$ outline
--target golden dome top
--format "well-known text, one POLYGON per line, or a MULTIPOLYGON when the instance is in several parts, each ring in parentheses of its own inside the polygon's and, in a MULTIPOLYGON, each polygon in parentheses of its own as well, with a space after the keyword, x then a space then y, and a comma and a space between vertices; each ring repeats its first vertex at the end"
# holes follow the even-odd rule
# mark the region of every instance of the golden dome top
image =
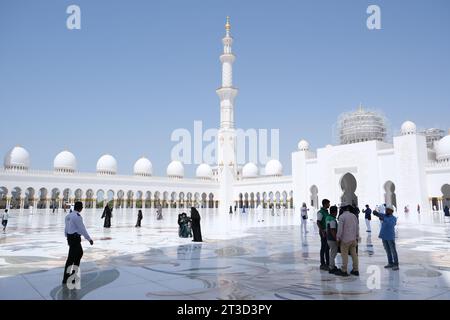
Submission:
POLYGON ((231 29, 230 18, 231 17, 227 16, 226 21, 225 29, 228 31, 231 29))

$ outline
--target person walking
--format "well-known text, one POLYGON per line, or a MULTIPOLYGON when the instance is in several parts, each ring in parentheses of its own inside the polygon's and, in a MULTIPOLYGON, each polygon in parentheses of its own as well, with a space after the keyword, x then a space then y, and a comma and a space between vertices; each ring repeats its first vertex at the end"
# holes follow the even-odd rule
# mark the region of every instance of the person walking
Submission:
POLYGON ((199 213, 197 209, 194 207, 192 207, 191 210, 191 225, 193 236, 193 240, 191 241, 198 242, 202 242, 201 228, 200 223, 201 218, 199 213))
POLYGON ((338 221, 337 243, 340 248, 342 260, 342 269, 334 274, 345 277, 349 275, 347 272, 349 251, 352 258, 353 270, 349 273, 356 276, 359 276, 359 265, 358 256, 356 250, 357 245, 359 240, 359 224, 356 216, 353 212, 352 205, 344 203, 341 207, 342 211, 343 211, 338 221))
POLYGON ((448 206, 446 205, 444 209, 444 216, 448 216, 446 217, 450 216, 450 210, 448 206))
POLYGON ((317 225, 319 229, 319 234, 321 242, 320 255, 320 270, 329 271, 329 249, 327 241, 326 232, 326 219, 329 214, 328 209, 330 206, 330 202, 327 198, 322 200, 322 205, 321 209, 317 212, 317 225))
POLYGON ((109 206, 110 205, 106 204, 101 218, 103 219, 104 217, 104 228, 110 228, 111 226, 112 211, 109 206))
POLYGON ((2 222, 3 230, 5 233, 7 225, 8 224, 9 216, 8 209, 5 209, 4 213, 2 215, 2 222))
POLYGON ((64 270, 64 274, 62 284, 66 284, 69 277, 77 271, 75 270, 68 270, 75 266, 79 268, 81 259, 83 255, 83 251, 81 243, 81 236, 88 240, 91 245, 94 243, 87 231, 83 222, 83 220, 80 214, 83 209, 83 205, 82 202, 76 202, 74 206, 74 211, 66 215, 65 220, 65 234, 69 247, 69 251, 67 260, 65 266, 64 270))
POLYGON ((366 204, 365 209, 364 208, 363 212, 365 215, 366 230, 367 232, 371 232, 371 217, 372 211, 369 206, 370 205, 366 204))
POLYGON ((162 220, 163 218, 162 212, 162 208, 160 204, 157 209, 157 220, 162 220))
POLYGON ((138 213, 137 222, 135 226, 136 227, 141 227, 141 222, 143 218, 143 214, 141 209, 137 211, 139 212, 138 213))
POLYGON ((339 270, 335 264, 335 259, 337 255, 338 251, 337 238, 337 232, 338 226, 336 218, 338 211, 337 206, 330 206, 330 213, 327 217, 326 220, 327 232, 326 230, 327 239, 327 243, 330 249, 330 260, 329 269, 330 267, 329 274, 335 274, 339 270))
POLYGON ((399 266, 398 255, 396 250, 395 239, 395 227, 397 219, 393 214, 394 210, 393 207, 390 205, 386 207, 386 212, 385 214, 374 212, 374 215, 378 217, 382 223, 379 235, 379 238, 382 239, 383 245, 387 255, 388 263, 384 268, 392 268, 392 270, 399 270, 399 266))
POLYGON ((308 233, 307 229, 308 211, 309 210, 306 205, 306 203, 303 203, 301 209, 300 208, 301 214, 301 229, 304 234, 308 233))

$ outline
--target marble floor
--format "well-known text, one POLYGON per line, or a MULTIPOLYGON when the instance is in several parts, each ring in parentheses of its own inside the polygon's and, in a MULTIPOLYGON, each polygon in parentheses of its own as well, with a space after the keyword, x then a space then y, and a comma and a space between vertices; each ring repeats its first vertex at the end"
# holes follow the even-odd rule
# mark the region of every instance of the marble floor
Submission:
MULTIPOLYGON (((450 299, 450 220, 445 220, 442 213, 400 213, 397 230, 397 248, 400 260, 400 271, 385 270, 386 258, 378 233, 380 224, 378 220, 372 220, 372 234, 366 232, 365 223, 361 221, 362 240, 359 245, 360 277, 338 277, 319 270, 319 250, 320 244, 314 220, 308 221, 308 233, 302 234, 300 227, 300 219, 291 212, 273 216, 266 211, 264 222, 257 222, 254 212, 242 214, 220 214, 216 210, 201 209, 203 243, 194 243, 189 239, 178 239, 177 222, 178 209, 164 210, 164 219, 158 221, 152 208, 145 210, 142 228, 134 228, 137 212, 130 210, 114 210, 111 229, 104 229, 100 211, 86 210, 83 214, 86 226, 95 242, 93 247, 83 240, 84 255, 81 266, 81 290, 69 290, 61 285, 64 264, 68 249, 63 233, 65 213, 42 213, 12 212, 6 233, 0 232, 0 299, 107 299, 196 300, 223 299, 266 300, 283 299, 450 299)), ((340 266, 340 256, 336 260, 340 266)))

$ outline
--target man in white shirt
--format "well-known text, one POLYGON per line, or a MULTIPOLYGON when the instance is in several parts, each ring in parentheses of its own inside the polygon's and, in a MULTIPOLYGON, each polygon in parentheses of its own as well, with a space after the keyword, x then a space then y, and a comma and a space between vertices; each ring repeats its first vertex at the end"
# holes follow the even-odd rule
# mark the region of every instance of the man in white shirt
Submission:
POLYGON ((73 265, 74 266, 79 267, 81 259, 83 255, 83 250, 81 244, 81 235, 93 245, 93 241, 89 235, 84 225, 83 220, 80 214, 83 208, 82 202, 76 202, 74 206, 74 210, 68 214, 65 219, 65 235, 67 239, 69 247, 69 251, 67 260, 65 266, 64 271, 64 275, 62 283, 66 284, 68 279, 75 271, 71 271, 73 265))
POLYGON ((2 215, 2 221, 3 231, 5 232, 9 217, 8 209, 5 209, 4 213, 2 215))

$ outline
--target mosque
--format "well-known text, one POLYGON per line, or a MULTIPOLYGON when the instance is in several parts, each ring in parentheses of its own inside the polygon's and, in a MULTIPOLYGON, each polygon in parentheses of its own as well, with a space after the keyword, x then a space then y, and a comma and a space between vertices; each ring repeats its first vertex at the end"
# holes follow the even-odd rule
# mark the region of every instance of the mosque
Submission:
POLYGON ((99 158, 95 173, 77 172, 77 158, 65 149, 54 158, 53 171, 39 171, 30 169, 30 155, 24 147, 17 146, 8 152, 4 159, 4 168, 0 169, 0 208, 27 209, 31 207, 48 211, 79 200, 84 202, 87 208, 102 207, 107 201, 116 208, 153 208, 160 205, 166 208, 181 208, 195 205, 205 208, 220 208, 222 213, 228 213, 231 206, 253 208, 260 204, 267 208, 272 205, 299 210, 304 201, 310 207, 319 208, 321 198, 329 198, 335 205, 347 200, 361 206, 367 203, 372 206, 383 203, 392 204, 401 210, 408 205, 414 211, 419 205, 423 211, 442 210, 445 205, 450 205, 450 134, 445 136, 443 130, 433 129, 420 132, 412 121, 404 122, 399 133, 393 136, 392 142, 388 142, 386 121, 380 113, 360 108, 353 112, 343 114, 338 121, 337 133, 340 139, 336 144, 310 151, 309 143, 305 140, 298 142, 298 149, 292 153, 292 176, 283 175, 283 166, 276 158, 268 162, 263 171, 255 164, 249 163, 240 168, 236 161, 236 133, 234 123, 234 101, 239 91, 233 86, 232 73, 235 56, 232 51, 233 41, 229 19, 227 19, 225 36, 222 40, 224 49, 220 59, 222 66, 222 86, 216 91, 220 100, 220 127, 218 135, 217 164, 214 168, 205 163, 198 166, 195 178, 185 178, 183 162, 174 161, 169 164, 165 176, 154 176, 151 161, 144 157, 137 160, 134 166, 134 175, 119 175, 117 160, 107 153, 99 158))

